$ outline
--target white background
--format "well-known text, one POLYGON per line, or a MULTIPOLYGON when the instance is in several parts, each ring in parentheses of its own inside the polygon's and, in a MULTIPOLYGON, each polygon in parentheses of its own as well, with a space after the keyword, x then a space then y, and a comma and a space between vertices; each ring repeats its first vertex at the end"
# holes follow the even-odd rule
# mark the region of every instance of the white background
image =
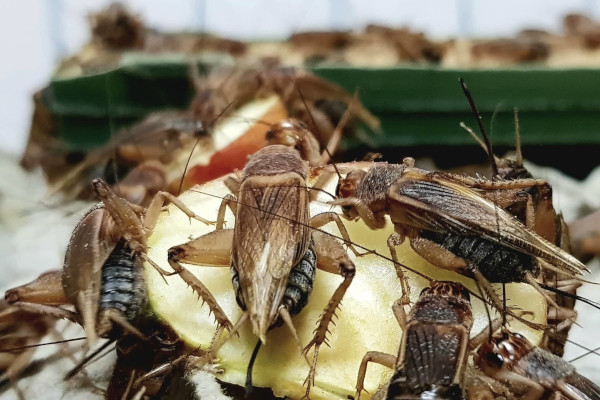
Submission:
MULTIPOLYGON (((571 1, 549 0, 422 0, 418 1, 392 0, 249 0, 245 1, 223 0, 177 0, 169 1, 147 0, 125 0, 125 4, 142 16, 149 26, 165 30, 206 30, 239 39, 284 38, 293 32, 309 29, 335 29, 361 28, 370 23, 379 23, 397 27, 407 26, 421 30, 434 37, 442 38, 469 35, 483 37, 510 35, 528 26, 554 31, 560 30, 562 16, 569 12, 581 12, 594 17, 600 16, 600 0, 575 0, 571 1)), ((0 0, 0 150, 20 155, 25 145, 31 110, 31 94, 49 79, 57 60, 75 51, 88 40, 86 15, 109 4, 110 0, 0 0)))

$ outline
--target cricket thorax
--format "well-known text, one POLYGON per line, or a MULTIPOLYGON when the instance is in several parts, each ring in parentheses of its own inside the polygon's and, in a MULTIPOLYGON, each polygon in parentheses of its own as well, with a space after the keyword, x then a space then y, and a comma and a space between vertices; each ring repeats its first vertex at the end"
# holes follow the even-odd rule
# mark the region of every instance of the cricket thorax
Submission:
POLYGON ((571 375, 575 373, 575 368, 560 357, 553 354, 546 350, 536 347, 523 357, 519 364, 523 369, 527 377, 539 382, 554 382, 571 375))
POLYGON ((401 178, 406 166, 402 164, 398 165, 394 164, 378 163, 371 167, 356 189, 356 197, 360 199, 364 202, 375 212, 385 210, 390 187, 401 178))
POLYGON ((302 159, 297 150, 283 145, 272 145, 263 148, 253 155, 249 157, 248 161, 243 171, 242 180, 254 176, 271 176, 292 173, 298 173, 304 180, 308 176, 309 170, 308 163, 302 159))
POLYGON ((470 302, 461 298, 446 296, 422 295, 420 299, 411 311, 410 318, 413 321, 443 324, 468 324, 469 330, 473 320, 470 302))

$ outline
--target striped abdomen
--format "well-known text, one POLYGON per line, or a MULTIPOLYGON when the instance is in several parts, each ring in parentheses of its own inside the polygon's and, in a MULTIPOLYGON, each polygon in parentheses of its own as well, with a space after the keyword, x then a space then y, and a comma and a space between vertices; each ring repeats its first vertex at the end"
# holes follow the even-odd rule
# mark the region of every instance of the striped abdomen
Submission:
POLYGON ((122 239, 117 245, 105 262, 102 269, 102 283, 100 299, 99 313, 103 311, 111 309, 120 312, 130 323, 135 324, 147 305, 147 296, 142 264, 136 255, 126 244, 122 239))
POLYGON ((430 231, 422 231, 421 236, 440 245, 455 255, 464 259, 471 264, 475 265, 484 276, 491 282, 498 283, 521 282, 525 281, 525 274, 530 271, 534 276, 538 274, 539 267, 534 257, 524 253, 516 251, 503 245, 477 236, 463 236, 445 233, 430 231))

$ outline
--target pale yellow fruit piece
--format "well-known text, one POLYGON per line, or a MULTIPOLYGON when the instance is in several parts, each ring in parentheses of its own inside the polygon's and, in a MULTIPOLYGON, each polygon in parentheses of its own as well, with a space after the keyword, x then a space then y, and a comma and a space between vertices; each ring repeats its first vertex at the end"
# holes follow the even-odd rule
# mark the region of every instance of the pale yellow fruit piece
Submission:
MULTIPOLYGON (((358 269, 344 299, 328 338, 331 347, 322 346, 319 355, 315 384, 311 392, 311 399, 345 399, 354 392, 360 363, 366 352, 375 350, 397 355, 402 333, 391 309, 392 303, 402 295, 393 265, 389 260, 374 254, 357 258, 350 254, 358 269)), ((146 266, 150 300, 154 311, 169 324, 191 345, 206 348, 214 335, 216 327, 213 316, 208 314, 208 309, 178 276, 167 277, 168 286, 153 268, 146 266)), ((266 343, 261 349, 254 368, 254 386, 271 387, 277 396, 302 397, 305 391, 303 383, 310 370, 286 326, 281 326, 269 332, 266 343)), ((214 226, 207 226, 195 220, 190 221, 179 209, 171 206, 161 216, 149 242, 150 248, 149 256, 165 269, 171 270, 167 260, 168 249, 214 230, 214 226)), ((301 340, 305 345, 311 340, 321 312, 342 280, 340 276, 317 271, 313 292, 306 307, 292 319, 301 340)), ((233 338, 220 349, 218 357, 225 372, 219 379, 243 386, 250 356, 257 341, 248 324, 240 332, 240 337, 233 338)), ((239 318, 241 312, 235 300, 229 267, 209 267, 186 265, 210 290, 233 323, 239 318)), ((182 201, 203 217, 214 220, 223 196, 229 193, 221 179, 190 190, 181 195, 182 201)), ((372 231, 364 223, 344 221, 352 240, 364 248, 374 250, 386 257, 391 257, 386 242, 393 229, 389 222, 384 229, 372 231)), ((509 303, 533 312, 532 321, 545 323, 546 307, 543 297, 526 284, 511 284, 506 286, 509 303)), ((443 270, 425 262, 405 243, 397 249, 401 262, 437 280, 461 281, 477 294, 474 282, 455 273, 443 270)), ((389 379, 392 371, 376 364, 370 364, 364 387, 372 394, 389 379)), ((487 317, 481 302, 475 298, 472 302, 475 319, 472 335, 477 334, 487 326, 487 317)), ((411 299, 414 304, 422 288, 428 285, 428 280, 407 272, 411 286, 411 299)), ((523 334, 534 343, 538 343, 542 334, 515 322, 510 328, 523 334)), ((324 203, 332 197, 322 194, 319 201, 310 204, 311 215, 331 210, 331 206, 324 203)), ((235 220, 229 209, 226 215, 227 227, 233 228, 235 220)), ((324 189, 333 194, 337 178, 333 177, 324 189)), ((339 232, 333 223, 323 229, 339 236, 339 232)))

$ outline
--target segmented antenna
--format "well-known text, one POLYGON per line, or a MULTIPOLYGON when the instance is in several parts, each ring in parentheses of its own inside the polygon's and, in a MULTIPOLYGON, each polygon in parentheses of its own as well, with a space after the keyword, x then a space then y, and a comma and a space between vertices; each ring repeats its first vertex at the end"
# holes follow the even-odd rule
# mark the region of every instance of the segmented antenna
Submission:
MULTIPOLYGON (((483 301, 485 311, 488 319, 489 333, 489 341, 491 344, 493 336, 492 321, 490 310, 488 308, 488 303, 484 300, 485 296, 481 287, 478 281, 475 279, 474 281, 478 290, 480 297, 483 301)), ((504 315, 504 319, 506 318, 504 315)), ((505 325, 504 322, 503 325, 505 325)))
POLYGON ((493 156, 492 146, 489 138, 483 125, 481 116, 475 104, 472 96, 463 78, 459 78, 460 85, 469 103, 471 109, 476 119, 481 133, 486 146, 492 169, 493 175, 494 177, 498 175, 498 168, 493 156))
POLYGON ((2 349, 0 349, 0 352, 12 352, 30 348, 40 347, 48 345, 59 344, 71 342, 76 341, 85 340, 88 338, 84 337, 80 337, 78 338, 66 339, 57 341, 42 343, 35 344, 17 347, 2 349))
MULTIPOLYGON (((96 350, 87 356, 72 369, 65 375, 64 380, 68 380, 72 378, 90 363, 93 362, 96 357, 110 345, 116 341, 116 339, 110 339, 96 350)), ((109 349, 109 351, 99 356, 98 359, 102 358, 109 352, 114 349, 109 349)))
MULTIPOLYGON (((202 137, 198 137, 191 150, 185 165, 180 182, 177 193, 179 195, 183 186, 184 181, 186 173, 194 151, 202 137)), ((220 118, 232 107, 236 100, 231 101, 208 125, 209 129, 211 129, 216 121, 220 118)), ((198 122, 194 116, 194 123, 196 127, 198 122)), ((199 132, 197 131, 194 133, 196 134, 199 132)))
POLYGON ((562 296, 577 300, 585 303, 595 308, 600 310, 600 303, 595 302, 587 298, 571 293, 558 289, 558 288, 541 283, 538 283, 540 287, 551 292, 558 294, 562 296))
MULTIPOLYGON (((298 92, 305 107, 310 118, 313 129, 318 133, 319 137, 323 137, 315 121, 302 92, 299 85, 298 86, 296 82, 293 77, 292 80, 297 89, 298 92)), ((343 179, 342 178, 341 174, 337 167, 335 163, 332 164, 337 175, 339 180, 343 179)), ((326 145, 325 150, 331 160, 333 158, 331 153, 326 145)))
POLYGON ((515 132, 516 150, 515 148, 516 156, 516 167, 521 168, 524 166, 522 153, 521 144, 520 130, 518 114, 519 110, 518 107, 514 107, 514 118, 515 132))
MULTIPOLYGON (((473 98, 463 78, 459 78, 460 85, 469 103, 471 109, 476 119, 485 144, 485 148, 492 168, 492 181, 499 175, 498 168, 494 155, 491 142, 485 130, 481 116, 476 106, 473 98)), ((503 325, 506 325, 506 290, 505 283, 502 283, 503 299, 503 309, 502 311, 503 325)), ((497 207, 494 207, 496 215, 496 219, 498 235, 498 240, 500 240, 499 234, 500 230, 500 226, 497 211, 497 207)), ((474 133, 469 129, 466 130, 474 137, 474 133)), ((490 323, 491 325, 491 318, 490 323)))
POLYGON ((245 386, 245 399, 249 398, 252 393, 253 389, 252 378, 252 370, 260 348, 262 344, 262 342, 259 338, 252 354, 247 368, 247 372, 245 386))
MULTIPOLYGON (((586 352, 568 361, 570 363, 572 363, 580 359, 585 357, 590 354, 594 354, 599 355, 596 352, 600 350, 600 347, 598 347, 592 350, 589 350, 586 352)), ((573 344, 573 342, 567 339, 567 341, 572 342, 573 344)), ((581 347, 583 346, 577 345, 581 347)))

